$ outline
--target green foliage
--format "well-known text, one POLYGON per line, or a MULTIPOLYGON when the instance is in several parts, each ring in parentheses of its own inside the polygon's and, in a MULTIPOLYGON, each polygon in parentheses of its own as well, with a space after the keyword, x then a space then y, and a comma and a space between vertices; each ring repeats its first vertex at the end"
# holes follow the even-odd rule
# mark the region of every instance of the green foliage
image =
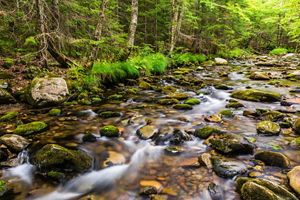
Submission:
POLYGON ((180 66, 194 64, 198 64, 204 62, 206 60, 206 56, 201 54, 195 54, 187 53, 179 54, 181 53, 176 53, 171 55, 171 62, 172 66, 180 66))
POLYGON ((248 50, 237 48, 232 49, 234 50, 230 50, 218 52, 218 56, 226 58, 238 58, 250 55, 250 52, 248 50))
POLYGON ((38 40, 37 42, 33 36, 29 36, 31 37, 26 38, 24 45, 27 46, 37 46, 38 44, 38 40))
POLYGON ((276 48, 272 50, 272 52, 271 50, 269 54, 272 55, 282 55, 288 53, 288 50, 284 48, 276 48))

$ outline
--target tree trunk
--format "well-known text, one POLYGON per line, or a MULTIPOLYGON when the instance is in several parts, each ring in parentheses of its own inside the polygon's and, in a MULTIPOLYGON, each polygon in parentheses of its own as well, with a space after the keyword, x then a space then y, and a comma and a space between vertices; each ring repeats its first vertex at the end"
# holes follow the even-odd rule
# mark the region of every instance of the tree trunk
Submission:
POLYGON ((135 39, 135 35, 137 27, 138 17, 138 0, 132 0, 131 13, 131 20, 129 29, 128 46, 129 49, 132 49, 134 45, 135 39))
POLYGON ((43 65, 47 65, 47 50, 48 46, 46 29, 45 14, 44 9, 43 0, 36 0, 37 15, 38 19, 39 29, 41 37, 40 38, 40 51, 41 60, 43 65))
MULTIPOLYGON (((103 28, 105 26, 106 22, 106 15, 105 13, 107 8, 108 2, 110 0, 103 0, 101 5, 100 8, 99 16, 97 24, 94 35, 94 40, 98 41, 100 40, 102 36, 103 28)), ((93 49, 91 55, 91 59, 94 60, 98 57, 99 51, 100 50, 97 44, 93 49)))
POLYGON ((171 35, 170 44, 170 48, 169 52, 172 53, 175 47, 176 43, 178 27, 179 15, 179 9, 177 0, 172 0, 172 13, 171 30, 171 35))

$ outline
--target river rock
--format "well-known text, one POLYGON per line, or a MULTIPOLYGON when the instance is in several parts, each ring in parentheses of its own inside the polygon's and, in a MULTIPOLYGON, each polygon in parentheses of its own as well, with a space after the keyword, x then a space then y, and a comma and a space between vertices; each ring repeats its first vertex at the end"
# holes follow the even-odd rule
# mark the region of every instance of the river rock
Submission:
POLYGON ((113 151, 109 151, 107 152, 108 156, 104 162, 103 163, 103 167, 107 167, 115 165, 120 165, 125 163, 126 162, 126 158, 121 154, 117 152, 113 151))
POLYGON ((120 136, 120 132, 118 128, 112 125, 107 125, 103 127, 100 130, 100 134, 101 136, 110 137, 118 137, 120 136))
POLYGON ((248 89, 244 90, 239 90, 235 91, 230 95, 234 98, 250 101, 259 102, 273 102, 280 101, 281 97, 281 95, 275 92, 259 90, 255 89, 248 89))
POLYGON ((179 102, 179 100, 170 98, 171 99, 165 98, 164 99, 160 99, 158 102, 159 104, 164 105, 169 105, 178 104, 179 102))
POLYGON ((231 134, 223 133, 225 134, 221 134, 215 135, 209 139, 209 144, 210 142, 211 147, 225 154, 252 154, 255 147, 255 145, 251 143, 243 137, 239 135, 231 134))
POLYGON ((270 110, 270 111, 265 112, 261 114, 260 118, 263 120, 267 121, 271 121, 275 122, 283 119, 285 116, 284 114, 278 111, 274 111, 270 110))
POLYGON ((0 122, 6 122, 11 121, 15 119, 16 119, 19 113, 15 111, 11 111, 4 114, 4 115, 0 117, 0 122))
POLYGON ((255 80, 269 80, 270 78, 270 77, 267 73, 263 72, 252 72, 250 75, 250 79, 255 80))
POLYGON ((172 107, 175 109, 180 110, 192 110, 193 108, 191 105, 187 104, 176 104, 172 107))
POLYGON ((88 155, 84 152, 79 150, 71 150, 56 144, 47 144, 37 151, 33 156, 33 163, 41 169, 47 171, 51 169, 66 170, 70 170, 80 172, 86 171, 92 167, 92 163, 93 159, 88 155))
POLYGON ((29 135, 42 132, 46 130, 48 127, 48 125, 47 124, 43 122, 37 121, 38 122, 33 122, 26 124, 18 125, 14 131, 15 134, 20 135, 29 135))
POLYGON ((290 162, 288 158, 283 154, 279 152, 266 151, 262 151, 255 154, 255 159, 263 161, 266 165, 271 166, 275 166, 284 168, 288 168, 290 166, 290 162))
POLYGON ((256 126, 256 127, 258 134, 262 134, 270 136, 277 135, 279 135, 280 131, 281 130, 279 125, 276 123, 269 121, 263 121, 259 122, 256 126))
POLYGON ((286 189, 286 188, 268 180, 262 179, 254 179, 242 177, 241 177, 236 180, 237 188, 238 192, 240 193, 243 200, 297 200, 298 198, 293 194, 286 189))
POLYGON ((0 104, 5 104, 16 103, 16 101, 14 97, 8 92, 4 89, 0 88, 0 104))
POLYGON ((213 134, 218 134, 223 132, 219 129, 215 127, 207 126, 204 127, 200 128, 201 129, 196 129, 194 133, 195 136, 200 138, 202 139, 206 139, 212 135, 213 134))
POLYGON ((294 131, 298 134, 300 134, 300 118, 298 118, 295 122, 293 126, 294 131))
POLYGON ((214 61, 215 59, 215 64, 220 65, 227 65, 228 63, 228 61, 222 58, 215 58, 214 61))
POLYGON ((1 143, 7 146, 8 148, 13 150, 19 152, 26 148, 29 144, 29 141, 21 136, 14 134, 7 134, 0 137, 0 143, 1 143))
POLYGON ((287 175, 289 179, 289 183, 292 188, 298 193, 299 196, 300 194, 300 166, 298 166, 294 167, 290 172, 289 171, 287 175))
POLYGON ((27 97, 28 103, 34 106, 40 106, 57 105, 63 102, 67 99, 69 92, 66 81, 62 78, 35 78, 32 82, 28 90, 27 97))
POLYGON ((144 126, 137 130, 137 135, 139 135, 141 139, 142 139, 146 140, 151 138, 155 136, 158 132, 158 130, 155 126, 149 125, 145 125, 147 126, 144 126))
POLYGON ((243 162, 235 160, 225 158, 213 157, 212 159, 213 169, 216 174, 221 177, 226 178, 231 178, 239 174, 245 173, 247 171, 247 167, 243 162))

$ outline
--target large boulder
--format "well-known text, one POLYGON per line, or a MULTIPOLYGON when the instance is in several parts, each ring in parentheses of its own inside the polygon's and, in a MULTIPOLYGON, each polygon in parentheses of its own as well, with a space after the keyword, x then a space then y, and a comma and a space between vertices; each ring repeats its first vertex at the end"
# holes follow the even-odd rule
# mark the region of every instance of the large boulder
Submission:
POLYGON ((7 134, 0 137, 0 143, 4 144, 5 145, 9 148, 15 151, 19 152, 26 148, 29 144, 29 141, 23 137, 18 135, 12 134, 7 134))
POLYGON ((268 180, 262 179, 254 179, 242 177, 241 177, 236 180, 237 187, 237 191, 240 193, 243 200, 297 200, 298 198, 284 187, 277 184, 268 180))
POLYGON ((0 88, 0 104, 5 104, 16 103, 16 101, 14 97, 8 92, 4 89, 0 88))
POLYGON ((33 156, 33 163, 37 166, 42 170, 48 171, 53 170, 59 170, 59 171, 63 170, 70 171, 68 170, 80 172, 86 171, 92 167, 92 163, 93 159, 88 155, 84 152, 79 150, 71 150, 56 144, 47 144, 37 151, 33 156))
POLYGON ((69 92, 66 81, 62 78, 37 78, 32 81, 32 82, 28 90, 27 97, 28 103, 34 106, 40 106, 57 105, 63 102, 67 99, 69 92))
POLYGON ((229 134, 225 133, 227 134, 222 134, 214 135, 213 137, 209 138, 209 142, 212 148, 213 148, 219 151, 224 154, 252 154, 255 147, 255 145, 251 143, 243 137, 238 135, 233 134, 229 134))
POLYGON ((270 136, 277 135, 279 134, 281 129, 279 125, 276 123, 269 121, 263 121, 259 122, 256 126, 256 127, 258 134, 262 134, 270 136))
POLYGON ((241 90, 235 91, 230 95, 234 98, 250 101, 259 102, 273 102, 280 101, 281 97, 281 96, 279 93, 268 91, 259 90, 255 89, 247 89, 245 90, 241 90))
POLYGON ((300 166, 298 166, 294 167, 290 172, 289 171, 287 175, 289 179, 289 183, 292 188, 298 193, 299 196, 300 194, 300 180, 299 182, 300 178, 300 166))
POLYGON ((261 151, 255 154, 255 159, 263 161, 266 165, 273 166, 281 167, 284 168, 288 168, 290 166, 290 162, 288 158, 283 154, 279 152, 265 151, 261 151))

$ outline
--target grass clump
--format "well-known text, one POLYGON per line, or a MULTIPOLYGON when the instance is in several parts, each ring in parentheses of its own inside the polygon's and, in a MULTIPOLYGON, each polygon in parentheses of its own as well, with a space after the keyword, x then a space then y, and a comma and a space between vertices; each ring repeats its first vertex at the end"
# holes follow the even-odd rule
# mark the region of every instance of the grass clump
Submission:
POLYGON ((276 48, 272 50, 272 52, 271 50, 269 54, 272 55, 281 55, 289 53, 288 52, 288 50, 284 48, 276 48))

